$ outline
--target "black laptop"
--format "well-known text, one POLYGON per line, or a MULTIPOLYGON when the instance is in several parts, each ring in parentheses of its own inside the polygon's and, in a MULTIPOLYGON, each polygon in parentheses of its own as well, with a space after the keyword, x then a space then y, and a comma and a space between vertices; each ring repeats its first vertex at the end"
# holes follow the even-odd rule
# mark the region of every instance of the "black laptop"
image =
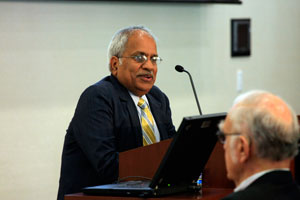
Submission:
POLYGON ((130 196, 145 197, 152 197, 173 194, 181 192, 196 191, 200 189, 197 183, 197 181, 207 162, 214 148, 217 141, 216 133, 218 129, 219 122, 225 118, 226 113, 218 113, 214 114, 210 114, 188 117, 184 117, 176 133, 155 174, 151 180, 129 181, 83 188, 83 193, 90 195, 130 196))

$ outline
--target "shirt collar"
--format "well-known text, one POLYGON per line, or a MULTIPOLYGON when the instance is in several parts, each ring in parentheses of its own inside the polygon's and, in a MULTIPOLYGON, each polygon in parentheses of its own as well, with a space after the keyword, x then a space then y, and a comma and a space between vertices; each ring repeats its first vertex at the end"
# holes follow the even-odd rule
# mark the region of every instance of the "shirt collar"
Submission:
POLYGON ((140 98, 142 98, 147 104, 149 108, 149 105, 146 95, 144 95, 140 97, 133 94, 132 92, 128 91, 136 106, 137 106, 140 98))

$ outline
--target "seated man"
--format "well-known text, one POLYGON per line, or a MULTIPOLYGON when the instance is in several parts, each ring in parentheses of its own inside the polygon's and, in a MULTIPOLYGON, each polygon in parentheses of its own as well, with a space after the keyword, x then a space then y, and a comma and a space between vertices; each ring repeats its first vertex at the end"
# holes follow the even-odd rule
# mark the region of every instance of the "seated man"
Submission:
POLYGON ((161 59, 158 55, 155 38, 147 28, 140 26, 135 26, 123 29, 117 32, 110 43, 108 55, 109 59, 109 67, 111 74, 88 88, 84 91, 80 98, 73 118, 66 133, 62 156, 61 173, 59 185, 58 200, 63 200, 65 194, 80 192, 83 187, 111 183, 117 180, 118 176, 118 156, 120 152, 157 142, 172 137, 175 133, 175 128, 172 122, 169 101, 167 97, 158 87, 154 86, 158 67, 157 65, 161 59))
POLYGON ((294 111, 280 98, 270 93, 262 91, 252 91, 238 97, 223 123, 222 121, 219 126, 220 130, 218 134, 220 140, 224 145, 227 176, 229 179, 233 180, 236 186, 233 193, 224 198, 223 200, 259 200, 263 199, 278 200, 300 200, 300 191, 289 170, 290 162, 297 153, 299 134, 299 125, 294 111))

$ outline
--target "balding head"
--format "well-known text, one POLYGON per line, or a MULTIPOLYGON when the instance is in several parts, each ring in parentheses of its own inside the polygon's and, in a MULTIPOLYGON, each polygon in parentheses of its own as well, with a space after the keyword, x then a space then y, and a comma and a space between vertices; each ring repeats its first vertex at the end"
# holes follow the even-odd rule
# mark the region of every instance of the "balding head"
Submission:
POLYGON ((252 91, 247 93, 246 93, 237 97, 234 104, 234 107, 246 107, 253 108, 261 110, 264 110, 274 116, 282 120, 283 122, 288 123, 292 123, 292 119, 293 113, 292 113, 290 108, 282 99, 277 96, 273 95, 273 94, 262 91, 252 91))
POLYGON ((258 157, 274 161, 278 161, 294 157, 297 153, 299 134, 299 125, 296 116, 294 112, 287 103, 277 96, 267 92, 261 91, 251 91, 236 98, 233 106, 229 114, 233 129, 236 131, 241 131, 242 127, 247 129, 246 133, 255 146, 255 152, 258 157))

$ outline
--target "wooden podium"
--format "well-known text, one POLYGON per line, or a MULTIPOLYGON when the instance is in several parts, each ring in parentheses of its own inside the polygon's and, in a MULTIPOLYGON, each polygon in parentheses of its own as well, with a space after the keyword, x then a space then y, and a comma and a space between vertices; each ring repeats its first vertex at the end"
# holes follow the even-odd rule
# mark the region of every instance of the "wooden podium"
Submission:
MULTIPOLYGON (((109 200, 107 199, 116 200, 129 200, 152 199, 158 200, 163 199, 175 199, 182 200, 191 199, 214 200, 219 199, 231 193, 234 187, 234 184, 226 178, 226 171, 225 167, 223 146, 219 143, 217 143, 204 170, 203 175, 202 194, 197 193, 169 195, 169 196, 157 198, 158 197, 152 198, 124 197, 106 196, 91 196, 80 193, 68 195, 65 196, 65 200, 109 200)), ((125 178, 130 181, 127 177, 141 176, 151 178, 153 177, 170 144, 173 139, 169 139, 150 145, 130 150, 119 154, 119 175, 120 179, 125 178)))

